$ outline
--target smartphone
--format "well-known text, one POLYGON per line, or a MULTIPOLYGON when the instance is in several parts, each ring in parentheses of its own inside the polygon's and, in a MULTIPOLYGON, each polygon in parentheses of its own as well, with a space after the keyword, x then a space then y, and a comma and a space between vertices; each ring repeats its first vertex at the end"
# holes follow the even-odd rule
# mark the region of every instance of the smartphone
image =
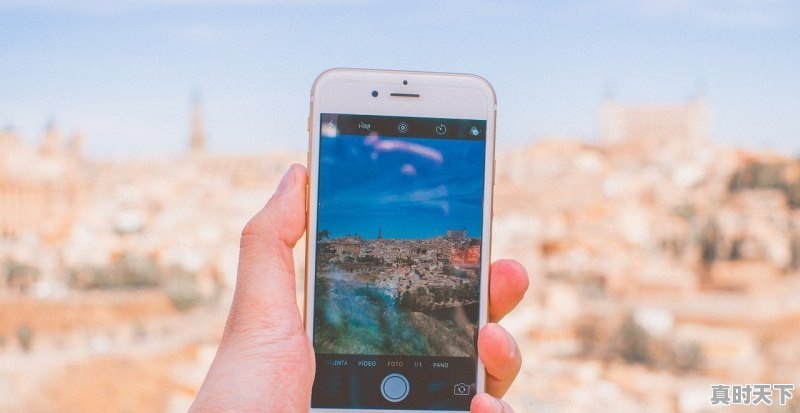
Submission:
POLYGON ((332 69, 321 74, 313 84, 309 123, 308 184, 305 326, 315 349, 316 371, 311 400, 311 412, 468 411, 472 397, 484 389, 484 370, 477 353, 477 333, 487 320, 494 155, 496 96, 488 81, 475 75, 350 69, 332 69))

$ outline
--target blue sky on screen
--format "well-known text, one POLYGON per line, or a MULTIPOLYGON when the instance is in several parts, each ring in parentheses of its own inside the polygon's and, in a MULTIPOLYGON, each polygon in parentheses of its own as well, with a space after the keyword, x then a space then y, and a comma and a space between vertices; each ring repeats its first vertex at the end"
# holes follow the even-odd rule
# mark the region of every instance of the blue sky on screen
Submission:
POLYGON ((521 146, 547 134, 592 139, 598 134, 598 107, 607 93, 624 102, 681 102, 699 94, 707 97, 712 107, 712 138, 722 144, 800 152, 800 52, 800 2, 793 0, 628 0, 502 1, 230 0, 125 0, 106 2, 82 0, 0 0, 0 127, 13 126, 26 140, 38 139, 46 123, 53 118, 65 133, 83 130, 90 157, 176 154, 186 150, 191 94, 200 92, 211 149, 222 152, 263 152, 274 148, 304 150, 308 96, 313 79, 323 70, 336 66, 464 72, 476 73, 489 79, 497 90, 499 105, 497 132, 499 149, 521 146))
POLYGON ((466 229, 469 236, 479 237, 481 232, 484 154, 484 142, 418 138, 373 138, 361 136, 343 135, 338 137, 321 139, 321 155, 318 230, 327 229, 332 237, 358 234, 363 238, 372 239, 377 237, 378 229, 382 230, 384 238, 420 239, 443 235, 449 229, 466 229), (379 145, 387 140, 393 145, 379 145))

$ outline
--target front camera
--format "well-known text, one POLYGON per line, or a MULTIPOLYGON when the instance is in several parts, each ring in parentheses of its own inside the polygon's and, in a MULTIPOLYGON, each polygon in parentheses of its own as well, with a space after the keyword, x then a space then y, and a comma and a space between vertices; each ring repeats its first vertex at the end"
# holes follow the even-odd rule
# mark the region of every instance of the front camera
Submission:
POLYGON ((403 85, 407 85, 408 83, 408 81, 407 80, 403 80, 403 85))
POLYGON ((377 92, 379 91, 373 90, 371 94, 374 97, 378 97, 379 93, 377 92))

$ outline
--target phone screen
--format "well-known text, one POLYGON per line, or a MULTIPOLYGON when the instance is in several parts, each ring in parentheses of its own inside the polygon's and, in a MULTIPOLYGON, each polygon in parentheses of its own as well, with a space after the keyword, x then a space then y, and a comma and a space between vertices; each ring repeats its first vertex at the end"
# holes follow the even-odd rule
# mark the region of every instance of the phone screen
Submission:
POLYGON ((312 408, 427 410, 467 410, 475 393, 477 368, 476 347, 479 321, 484 190, 486 137, 486 120, 399 117, 343 114, 321 114, 320 131, 313 335, 317 366, 312 396, 312 408))

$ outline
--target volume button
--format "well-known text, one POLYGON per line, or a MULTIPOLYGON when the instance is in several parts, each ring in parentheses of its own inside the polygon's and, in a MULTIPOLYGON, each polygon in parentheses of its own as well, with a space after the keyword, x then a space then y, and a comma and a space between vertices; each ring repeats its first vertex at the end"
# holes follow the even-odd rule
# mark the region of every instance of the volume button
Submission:
POLYGON ((496 167, 496 160, 497 159, 493 158, 493 162, 492 177, 492 185, 495 186, 496 167))
POLYGON ((307 122, 308 142, 307 147, 307 151, 310 150, 312 138, 311 125, 311 118, 309 115, 307 122))

